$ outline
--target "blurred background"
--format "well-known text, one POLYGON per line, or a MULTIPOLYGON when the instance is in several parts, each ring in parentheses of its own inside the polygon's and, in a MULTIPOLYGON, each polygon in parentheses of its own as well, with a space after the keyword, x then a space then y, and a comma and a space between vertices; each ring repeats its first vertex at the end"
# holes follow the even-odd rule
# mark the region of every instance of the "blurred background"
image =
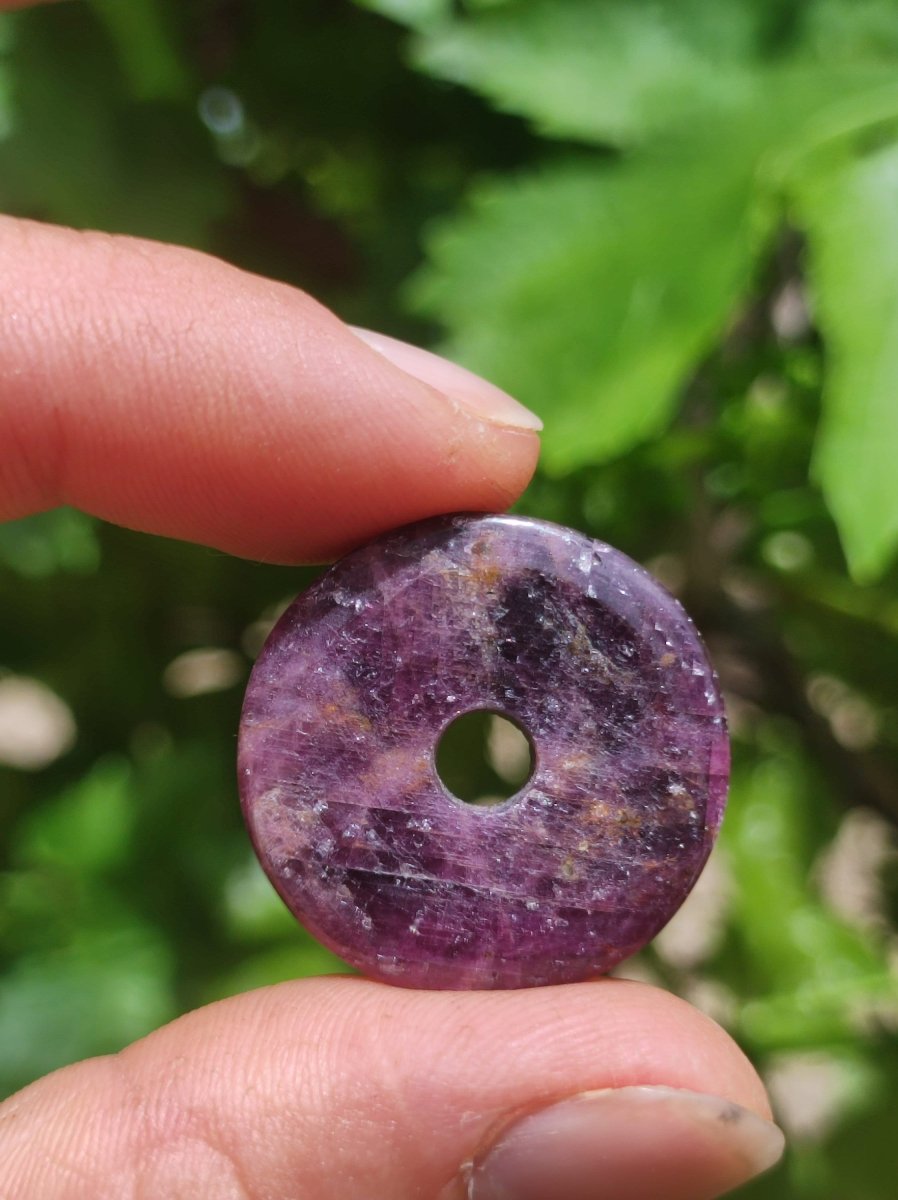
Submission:
MULTIPOLYGON (((693 897, 656 943, 623 970, 680 992, 729 1028, 762 1070, 792 1144, 783 1166, 744 1193, 765 1200, 894 1200, 897 1075, 898 570, 898 0, 211 0, 81 0, 0 18, 0 209, 34 218, 182 242, 310 290, 348 320, 442 349, 520 397, 546 421, 544 465, 519 508, 599 535, 648 565, 687 605, 705 636, 726 688, 734 742, 733 795, 720 846, 693 897)), ((343 968, 292 922, 255 864, 239 818, 233 763, 242 688, 272 619, 313 573, 231 560, 222 554, 110 528, 70 510, 0 526, 0 1093, 77 1057, 110 1051, 196 1004, 281 979, 343 968)), ((515 784, 516 748, 500 730, 467 725, 442 753, 444 775, 461 795, 492 795, 515 784)))

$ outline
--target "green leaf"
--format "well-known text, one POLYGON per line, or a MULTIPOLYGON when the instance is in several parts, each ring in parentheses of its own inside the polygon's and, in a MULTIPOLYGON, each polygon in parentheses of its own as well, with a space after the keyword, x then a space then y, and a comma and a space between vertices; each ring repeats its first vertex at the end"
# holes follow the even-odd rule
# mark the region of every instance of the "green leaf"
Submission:
POLYGON ((47 953, 37 953, 19 958, 0 982, 0 1043, 4 1050, 0 1073, 0 1095, 8 1093, 39 1075, 80 1058, 116 1051, 175 1016, 170 953, 155 930, 117 914, 106 927, 84 930, 69 947, 47 953))
POLYGON ((120 862, 126 855, 136 816, 132 793, 133 787, 132 775, 126 760, 110 757, 97 763, 86 777, 49 803, 26 817, 16 841, 16 858, 26 864, 57 864, 68 870, 78 870, 93 873, 120 862))
POLYGON ((856 69, 898 60, 898 9, 892 0, 825 0, 785 7, 772 0, 734 0, 722 6, 704 0, 518 0, 470 0, 454 7, 448 0, 358 0, 365 5, 415 29, 412 57, 423 70, 481 92, 498 108, 528 118, 545 134, 628 146, 677 124, 684 128, 695 116, 763 103, 773 77, 785 67, 856 69))
POLYGON ((805 49, 821 61, 838 63, 895 59, 898 54, 898 7, 893 0, 815 0, 802 14, 802 35, 805 49))
POLYGON ((817 320, 826 342, 828 365, 823 411, 813 468, 838 525, 852 574, 860 581, 869 581, 880 575, 892 559, 898 542, 898 471, 895 466, 898 443, 898 144, 891 142, 855 160, 842 156, 807 175, 799 185, 799 211, 812 251, 809 271, 817 320))
POLYGON ((743 103, 752 92, 752 61, 757 49, 759 19, 755 0, 731 0, 726 6, 710 6, 702 0, 664 0, 650 5, 624 0, 537 0, 450 22, 431 22, 422 29, 413 46, 414 59, 428 72, 478 90, 500 108, 532 119, 543 133, 624 145, 705 110, 743 103))
POLYGON ((190 76, 174 44, 157 0, 130 0, 126 6, 118 0, 91 0, 92 7, 107 30, 130 82, 133 94, 139 100, 178 100, 190 96, 190 76))
POLYGON ((24 578, 36 579, 51 576, 58 572, 91 573, 99 566, 100 548, 94 519, 73 509, 61 508, 0 525, 0 562, 24 578))
POLYGON ((442 224, 430 241, 430 263, 413 287, 412 302, 448 327, 446 352, 505 387, 545 418, 544 464, 555 473, 612 457, 662 429, 671 417, 681 386, 726 324, 747 283, 771 221, 754 197, 755 131, 746 130, 743 137, 695 138, 668 153, 648 155, 614 165, 592 160, 566 163, 526 177, 476 187, 468 210, 442 224))
POLYGON ((398 22, 413 27, 422 26, 447 16, 452 11, 452 0, 356 0, 359 6, 377 12, 398 22))
POLYGON ((853 1039, 858 1023, 878 1011, 898 1012, 898 981, 875 938, 848 925, 824 904, 813 882, 820 823, 826 819, 824 786, 788 739, 774 738, 767 753, 749 766, 736 762, 722 841, 734 882, 733 914, 746 957, 746 993, 739 1016, 741 1034, 765 1050, 803 1047, 853 1039))
POLYGON ((7 61, 13 123, 8 137, 0 139, 0 209, 82 227, 91 227, 200 246, 208 244, 214 224, 228 213, 231 186, 192 107, 134 101, 134 82, 125 80, 98 20, 86 19, 81 7, 63 5, 21 13, 14 28, 15 42, 7 61))

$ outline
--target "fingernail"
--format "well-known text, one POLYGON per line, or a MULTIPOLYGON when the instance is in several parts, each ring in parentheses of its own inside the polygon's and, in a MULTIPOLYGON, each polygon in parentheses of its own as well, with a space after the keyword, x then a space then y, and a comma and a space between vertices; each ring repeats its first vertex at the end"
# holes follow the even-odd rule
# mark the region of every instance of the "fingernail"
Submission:
POLYGON ((774 1165, 782 1155, 785 1137, 776 1125, 720 1097, 665 1087, 643 1086, 584 1093, 517 1120, 464 1171, 467 1200, 546 1200, 552 1196, 569 1200, 703 1200, 714 1200, 774 1165))
POLYGON ((508 394, 470 371, 428 351, 370 330, 353 327, 353 332, 369 346, 402 370, 448 396, 485 421, 518 429, 538 431, 543 428, 542 420, 508 394))

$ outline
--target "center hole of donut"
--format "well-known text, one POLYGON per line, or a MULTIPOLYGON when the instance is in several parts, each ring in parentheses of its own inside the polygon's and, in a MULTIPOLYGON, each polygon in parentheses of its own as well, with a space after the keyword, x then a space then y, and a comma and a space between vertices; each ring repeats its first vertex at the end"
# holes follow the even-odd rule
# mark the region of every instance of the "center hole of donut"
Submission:
POLYGON ((435 759, 437 772, 444 786, 460 801, 476 806, 487 806, 502 803, 520 790, 530 779, 534 766, 531 742, 522 727, 501 714, 488 710, 475 710, 459 716, 445 730, 437 746, 435 759))

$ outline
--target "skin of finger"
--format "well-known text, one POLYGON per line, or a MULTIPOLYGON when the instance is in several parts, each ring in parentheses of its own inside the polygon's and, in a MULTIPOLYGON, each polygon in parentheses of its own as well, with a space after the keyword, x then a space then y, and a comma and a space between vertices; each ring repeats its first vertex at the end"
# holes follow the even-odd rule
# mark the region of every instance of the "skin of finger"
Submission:
POLYGON ((460 1194, 451 1180, 512 1119, 569 1095, 599 1088, 653 1083, 715 1094, 770 1117, 763 1086, 743 1054, 719 1027, 682 1001, 643 985, 618 980, 505 993, 432 993, 407 991, 356 979, 322 979, 284 984, 224 1001, 184 1017, 117 1055, 76 1065, 41 1080, 0 1106, 0 1195, 25 1200, 103 1200, 107 1197, 162 1200, 187 1195, 178 1181, 193 1181, 191 1193, 248 1200, 399 1200, 460 1194))
POLYGON ((383 530, 443 511, 503 509, 517 497, 532 475, 539 449, 536 434, 494 424, 400 369, 358 338, 331 313, 301 291, 242 272, 212 257, 175 247, 0 218, 0 484, 0 521, 66 503, 128 527, 196 541, 239 555, 270 561, 323 561, 383 530))

